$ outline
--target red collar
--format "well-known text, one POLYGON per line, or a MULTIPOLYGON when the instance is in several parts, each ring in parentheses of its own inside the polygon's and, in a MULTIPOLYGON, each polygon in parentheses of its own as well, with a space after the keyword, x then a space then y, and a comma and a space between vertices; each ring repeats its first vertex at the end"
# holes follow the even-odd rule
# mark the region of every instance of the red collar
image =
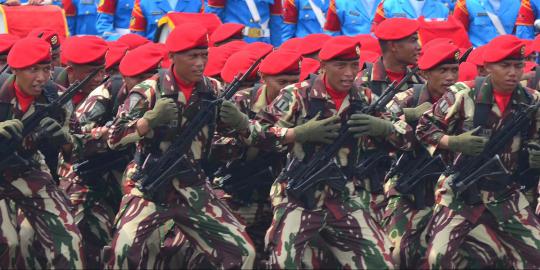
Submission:
POLYGON ((401 81, 404 78, 405 74, 404 72, 395 72, 388 70, 386 70, 387 77, 390 79, 390 82, 396 81, 397 82, 401 81))
POLYGON ((348 94, 348 91, 337 91, 333 89, 327 81, 326 78, 326 76, 324 76, 324 82, 327 92, 330 96, 334 102, 336 106, 336 109, 339 110, 344 99, 348 94))
POLYGON ((27 112, 35 97, 27 94, 25 93, 21 90, 20 89, 15 81, 13 83, 17 100, 20 106, 22 112, 25 113, 27 112))
POLYGON ((180 90, 181 91, 182 91, 186 99, 186 103, 188 103, 195 86, 195 83, 188 83, 184 81, 177 75, 175 70, 173 65, 173 67, 171 67, 173 76, 176 84, 180 90))

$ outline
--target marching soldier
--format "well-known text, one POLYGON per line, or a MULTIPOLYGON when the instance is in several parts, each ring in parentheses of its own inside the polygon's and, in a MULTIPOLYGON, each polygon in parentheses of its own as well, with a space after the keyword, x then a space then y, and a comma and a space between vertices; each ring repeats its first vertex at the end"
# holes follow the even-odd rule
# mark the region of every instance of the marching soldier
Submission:
POLYGON ((28 35, 30 37, 36 37, 42 39, 46 41, 51 45, 52 53, 52 63, 53 70, 61 67, 60 55, 61 53, 61 44, 59 36, 57 32, 53 30, 46 28, 36 28, 31 31, 28 35))
POLYGON ((243 32, 245 39, 249 43, 258 41, 270 43, 277 48, 282 42, 281 29, 283 21, 282 16, 282 0, 272 0, 258 1, 254 0, 238 1, 216 0, 208 0, 205 9, 205 13, 213 13, 219 16, 222 22, 227 23, 237 23, 245 25, 243 32))
POLYGON ((221 46, 229 42, 237 40, 243 40, 243 35, 244 25, 236 23, 225 23, 218 26, 213 33, 209 36, 209 43, 210 47, 215 47, 221 46))
MULTIPOLYGON (((15 202, 17 207, 21 209, 30 226, 34 229, 37 242, 21 246, 24 262, 28 268, 84 268, 84 258, 81 236, 70 209, 70 204, 66 197, 56 186, 42 155, 37 149, 38 144, 42 143, 54 144, 58 149, 71 142, 70 136, 57 120, 46 116, 40 123, 38 131, 22 138, 23 123, 19 119, 24 119, 37 110, 36 104, 51 102, 44 93, 44 89, 50 78, 51 66, 51 47, 46 41, 36 38, 30 37, 21 40, 14 44, 6 60, 14 73, 2 84, 0 99, 3 105, 8 107, 3 109, 1 134, 3 143, 15 145, 20 144, 17 151, 20 156, 29 161, 29 165, 24 165, 17 162, 9 164, 2 169, 3 180, 1 184, 2 194, 15 202)), ((58 91, 62 89, 59 85, 54 85, 58 91)), ((6 152, 3 157, 13 154, 6 152)), ((5 145, 2 149, 9 149, 5 145)))
MULTIPOLYGON (((314 191, 301 195, 287 190, 287 186, 291 183, 286 176, 293 172, 288 169, 277 179, 270 191, 274 215, 272 224, 266 235, 266 243, 270 253, 270 263, 273 268, 302 268, 303 255, 307 243, 314 239, 319 234, 334 256, 343 267, 358 268, 392 268, 392 262, 389 247, 389 241, 375 220, 371 218, 368 208, 361 197, 366 196, 360 180, 353 177, 350 170, 356 162, 351 152, 360 145, 368 146, 368 138, 380 138, 391 144, 404 149, 408 147, 407 138, 411 132, 406 124, 363 114, 352 114, 348 123, 349 129, 356 137, 365 136, 365 140, 351 140, 338 151, 338 156, 331 162, 336 162, 340 172, 327 177, 346 179, 345 187, 340 191, 323 182, 314 187, 314 191)), ((368 89, 356 86, 354 78, 359 68, 359 45, 354 39, 347 37, 336 37, 326 42, 319 54, 324 72, 313 80, 305 81, 282 89, 279 96, 259 114, 248 130, 238 131, 251 140, 251 145, 267 149, 275 149, 286 145, 289 150, 289 159, 296 164, 302 159, 309 158, 316 153, 316 149, 325 144, 331 144, 338 135, 340 114, 347 119, 353 104, 357 102, 370 103, 372 96, 368 89)), ((242 117, 231 117, 229 112, 229 117, 237 121, 242 117)))
MULTIPOLYGON (((160 233, 159 228, 170 219, 174 220, 175 224, 193 245, 205 254, 214 266, 224 268, 252 268, 255 257, 255 249, 242 224, 237 219, 224 203, 219 200, 210 187, 200 163, 208 154, 209 141, 213 134, 209 123, 198 135, 191 145, 187 167, 189 173, 185 172, 171 179, 162 189, 158 198, 137 187, 124 196, 121 206, 124 211, 119 214, 116 232, 112 241, 112 255, 107 267, 116 268, 144 268, 148 265, 152 265, 157 258, 142 254, 154 254, 155 244, 149 243, 153 236, 160 233)), ((214 99, 219 91, 219 82, 202 76, 207 60, 208 35, 205 28, 200 25, 188 23, 176 27, 170 34, 166 43, 173 64, 170 69, 139 84, 132 89, 113 124, 108 142, 113 149, 136 143, 137 149, 135 160, 137 167, 136 173, 150 165, 144 161, 158 159, 166 149, 161 147, 171 142, 186 122, 198 109, 203 99, 214 99)), ((134 180, 133 175, 126 175, 134 180)))
POLYGON ((493 173, 504 168, 504 174, 485 176, 480 172, 481 180, 468 188, 464 182, 456 182, 463 179, 460 175, 474 172, 461 172, 464 163, 475 164, 475 158, 483 152, 489 142, 491 151, 497 151, 496 145, 488 141, 499 133, 515 115, 521 112, 524 107, 538 102, 540 98, 536 92, 522 87, 519 83, 523 70, 524 45, 517 37, 509 35, 503 35, 492 40, 487 46, 484 55, 485 67, 490 75, 485 78, 478 78, 473 82, 457 83, 434 105, 433 109, 420 118, 416 132, 419 139, 432 155, 447 149, 457 154, 452 171, 444 174, 440 177, 436 186, 434 214, 427 228, 427 234, 429 241, 427 251, 427 263, 430 268, 456 268, 461 260, 461 253, 457 252, 463 245, 465 239, 474 228, 484 224, 483 237, 488 237, 496 243, 492 248, 506 253, 506 262, 514 268, 538 268, 540 264, 540 223, 529 206, 526 197, 519 191, 521 177, 513 172, 523 171, 523 167, 540 168, 540 152, 533 146, 538 145, 538 111, 531 112, 532 121, 527 121, 525 127, 508 141, 494 142, 504 144, 497 154, 501 163, 488 173, 493 173), (526 151, 529 157, 518 164, 518 157, 521 151, 526 151))
POLYGON ((106 39, 111 38, 129 33, 130 22, 134 1, 130 0, 103 0, 99 2, 97 10, 96 28, 99 35, 106 39))

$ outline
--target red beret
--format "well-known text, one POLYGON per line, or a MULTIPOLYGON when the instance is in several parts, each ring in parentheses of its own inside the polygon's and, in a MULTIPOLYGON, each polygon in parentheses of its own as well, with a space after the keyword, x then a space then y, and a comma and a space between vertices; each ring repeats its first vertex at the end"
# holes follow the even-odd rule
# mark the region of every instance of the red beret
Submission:
POLYGON ((428 49, 429 47, 442 44, 455 44, 453 40, 449 38, 435 38, 426 43, 422 46, 422 53, 428 49))
POLYGON ((165 44, 161 43, 149 43, 142 46, 150 46, 154 48, 156 50, 162 53, 163 57, 162 61, 160 67, 166 69, 170 67, 172 63, 169 57, 169 52, 165 44))
POLYGON ((268 54, 272 51, 273 51, 273 46, 267 43, 261 42, 253 42, 255 43, 250 43, 245 46, 245 47, 241 49, 244 51, 249 51, 253 53, 258 57, 256 58, 260 58, 268 54))
POLYGON ((361 34, 353 37, 360 43, 362 50, 362 54, 365 50, 370 51, 378 53, 379 55, 383 53, 382 52, 378 39, 377 39, 370 34, 361 34))
POLYGON ((156 47, 151 44, 146 44, 128 52, 125 56, 120 63, 119 69, 122 75, 127 77, 136 76, 151 70, 154 70, 158 68, 159 64, 163 58, 163 54, 162 51, 156 49, 156 47))
POLYGON ((195 48, 204 47, 208 47, 208 32, 206 28, 200 24, 192 23, 187 23, 176 26, 171 32, 167 38, 166 43, 165 43, 169 51, 174 53, 179 52, 190 50, 195 48))
POLYGON ((469 55, 466 61, 470 63, 474 64, 477 66, 482 66, 485 64, 484 61, 484 52, 486 48, 486 45, 475 48, 469 55))
POLYGON ((10 34, 0 34, 0 54, 7 54, 12 47, 16 41, 20 40, 20 37, 10 34))
POLYGON ((53 50, 60 48, 60 39, 58 33, 54 30, 47 28, 36 28, 31 31, 28 35, 30 37, 35 37, 43 39, 49 43, 53 50))
POLYGON ((108 50, 108 45, 102 38, 95 36, 87 35, 89 36, 75 36, 68 39, 65 42, 62 46, 62 54, 67 62, 70 62, 76 64, 105 64, 105 56, 108 50))
POLYGON ((126 44, 117 41, 113 41, 111 42, 107 42, 108 44, 109 50, 106 55, 105 62, 105 69, 108 69, 120 63, 120 62, 125 55, 129 48, 126 44))
POLYGON ((310 58, 305 58, 302 60, 301 67, 301 71, 299 81, 303 81, 307 79, 308 78, 310 74, 316 74, 320 68, 320 62, 314 59, 310 58))
POLYGON ((525 46, 520 39, 513 35, 502 35, 494 38, 486 45, 486 49, 484 53, 484 62, 489 63, 499 62, 500 61, 511 58, 518 59, 523 59, 525 52, 525 46))
POLYGON ((285 49, 293 51, 300 52, 300 49, 303 44, 303 38, 298 37, 294 37, 287 40, 280 45, 279 49, 285 49))
MULTIPOLYGON (((221 77, 223 81, 229 83, 233 81, 235 77, 240 73, 246 72, 254 62, 258 60, 257 55, 250 51, 245 51, 243 50, 232 54, 226 62, 221 72, 221 77)), ((256 73, 257 69, 256 68, 252 74, 251 73, 250 79, 254 79, 256 77, 256 73)))
POLYGON ((7 59, 8 65, 12 68, 26 68, 39 63, 51 61, 51 49, 50 44, 43 40, 38 38, 32 37, 27 37, 16 42, 13 46, 8 54, 7 59))
POLYGON ((534 51, 533 40, 523 39, 522 40, 522 41, 525 46, 525 52, 524 56, 527 57, 532 54, 535 50, 534 51))
POLYGON ((325 42, 331 39, 332 37, 326 34, 318 33, 314 34, 312 34, 305 36, 300 44, 300 53, 303 55, 307 55, 317 53, 319 52, 325 42))
POLYGON ((375 52, 362 50, 360 54, 360 67, 362 67, 366 62, 369 63, 375 63, 381 55, 375 52))
POLYGON ((324 61, 336 59, 359 59, 360 49, 360 45, 358 41, 351 37, 345 36, 337 36, 325 42, 321 49, 319 53, 319 58, 324 61))
POLYGON ((236 23, 225 23, 217 27, 210 37, 210 42, 208 43, 212 46, 215 46, 215 44, 220 42, 225 41, 230 38, 232 38, 238 36, 242 39, 242 32, 244 28, 244 25, 236 23))
POLYGON ((245 41, 241 40, 234 40, 232 41, 227 43, 219 47, 223 47, 227 49, 228 50, 235 52, 239 51, 244 48, 247 44, 245 41))
POLYGON ((537 67, 537 64, 534 62, 530 61, 526 61, 523 69, 525 73, 526 72, 529 72, 533 70, 537 67))
POLYGON ((468 62, 463 62, 459 65, 458 80, 459 81, 470 81, 474 80, 477 76, 478 74, 477 67, 475 64, 468 62))
POLYGON ((535 39, 533 40, 532 45, 532 50, 536 52, 540 52, 540 35, 537 35, 535 39))
POLYGON ((432 45, 427 48, 419 59, 418 64, 419 69, 424 70, 428 70, 433 68, 441 64, 448 63, 453 63, 457 64, 459 60, 460 55, 459 48, 455 45, 447 43, 441 43, 432 45))
POLYGON ((418 31, 419 27, 419 23, 415 20, 404 18, 389 18, 380 23, 378 27, 376 28, 374 33, 376 37, 380 40, 399 40, 407 37, 412 35, 418 31))
POLYGON ((259 68, 259 72, 265 74, 269 75, 292 74, 300 74, 300 68, 302 59, 302 55, 298 53, 292 51, 284 50, 278 50, 271 53, 262 60, 259 68))
POLYGON ((147 43, 151 42, 151 41, 144 37, 137 34, 132 33, 128 33, 120 37, 117 41, 125 44, 129 47, 129 51, 147 43))
POLYGON ((219 47, 210 47, 208 53, 208 61, 205 67, 204 74, 205 76, 212 77, 220 75, 221 71, 228 59, 232 54, 237 52, 223 46, 219 47))

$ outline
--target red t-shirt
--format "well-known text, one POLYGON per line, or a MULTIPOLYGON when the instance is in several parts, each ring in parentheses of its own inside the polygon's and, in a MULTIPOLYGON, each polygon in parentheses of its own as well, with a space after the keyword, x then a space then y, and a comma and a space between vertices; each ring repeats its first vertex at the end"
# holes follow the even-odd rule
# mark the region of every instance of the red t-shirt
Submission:
POLYGON ((345 97, 348 95, 348 91, 337 91, 332 88, 328 83, 325 76, 324 81, 327 92, 330 96, 334 102, 336 106, 336 109, 339 110, 345 97))
POLYGON ((86 98, 87 94, 83 92, 79 92, 77 93, 73 96, 72 101, 73 105, 76 106, 84 99, 86 98))
POLYGON ((186 103, 189 103, 190 98, 192 93, 194 89, 195 83, 187 83, 180 79, 180 78, 173 69, 173 73, 175 81, 177 85, 180 89, 186 98, 186 103))
POLYGON ((505 110, 511 99, 513 92, 507 92, 499 91, 495 89, 493 89, 493 92, 495 101, 499 108, 502 115, 505 111, 505 110))
POLYGON ((388 70, 386 70, 386 73, 391 82, 396 81, 396 83, 400 81, 405 77, 405 73, 403 72, 395 72, 388 70))
POLYGON ((17 98, 17 100, 23 113, 26 113, 34 100, 34 97, 26 94, 19 89, 18 85, 14 82, 15 93, 17 98))

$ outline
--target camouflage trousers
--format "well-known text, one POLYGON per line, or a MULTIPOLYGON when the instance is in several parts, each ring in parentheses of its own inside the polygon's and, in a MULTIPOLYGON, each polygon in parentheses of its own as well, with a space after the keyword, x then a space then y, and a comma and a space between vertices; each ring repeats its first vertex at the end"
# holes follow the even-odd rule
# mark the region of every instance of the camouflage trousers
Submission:
POLYGON ((286 183, 276 183, 272 187, 271 195, 273 203, 273 218, 271 226, 267 232, 265 241, 270 254, 269 263, 271 268, 278 269, 303 268, 311 266, 305 264, 314 256, 312 247, 307 248, 316 239, 320 239, 328 250, 343 268, 362 269, 370 268, 377 269, 394 268, 390 252, 390 243, 383 230, 373 218, 362 199, 369 197, 364 190, 357 191, 350 187, 350 193, 346 196, 339 200, 338 204, 330 203, 325 198, 335 198, 332 190, 327 186, 322 190, 317 191, 314 195, 317 202, 315 209, 307 209, 294 199, 288 197, 285 191, 286 183))
POLYGON ((90 268, 103 268, 102 253, 104 246, 108 245, 112 239, 112 229, 115 216, 117 212, 121 197, 121 192, 118 179, 122 178, 119 171, 112 171, 104 174, 88 177, 89 179, 83 180, 72 172, 66 177, 61 177, 59 186, 67 195, 73 208, 73 214, 77 225, 81 233, 84 244, 87 266, 90 268))
POLYGON ((540 267, 540 223, 530 208, 526 207, 504 220, 498 219, 488 211, 484 212, 477 222, 472 222, 459 212, 442 205, 437 205, 427 230, 429 239, 427 250, 429 268, 443 269, 473 267, 511 267, 517 269, 540 267))
MULTIPOLYGON (((64 193, 57 188, 48 170, 27 169, 23 171, 14 170, 5 172, 0 187, 0 196, 5 197, 15 202, 17 208, 21 210, 26 220, 26 226, 36 233, 31 233, 30 242, 23 241, 23 237, 27 237, 24 228, 20 227, 20 244, 21 256, 27 268, 42 268, 79 269, 85 266, 80 232, 76 225, 67 199, 64 193)), ((9 226, 2 226, 2 234, 11 230, 9 226)), ((2 218, 6 217, 2 213, 2 218)))
MULTIPOLYGON (((174 248, 173 252, 177 252, 180 245, 186 241, 196 248, 196 251, 202 252, 208 261, 215 266, 221 268, 253 268, 255 256, 255 249, 243 226, 225 204, 219 200, 207 184, 197 186, 176 188, 176 201, 167 205, 157 204, 142 197, 141 193, 136 188, 131 190, 131 194, 125 195, 122 201, 115 232, 111 246, 111 256, 108 264, 108 268, 162 268, 161 259, 147 252, 152 251, 159 252, 163 243, 152 243, 156 239, 160 239, 160 230, 167 221, 174 220, 173 230, 179 230, 179 234, 175 235, 178 244, 170 244, 174 248), (161 246, 155 248, 156 244, 161 246)), ((189 254, 189 261, 193 261, 195 254, 189 254)), ((164 237, 170 240, 176 239, 171 237, 164 237)))
POLYGON ((20 258, 20 240, 16 220, 17 222, 17 211, 12 201, 5 199, 1 199, 0 202, 0 268, 6 269, 7 268, 11 269, 24 267, 24 265, 18 265, 17 263, 20 258))

